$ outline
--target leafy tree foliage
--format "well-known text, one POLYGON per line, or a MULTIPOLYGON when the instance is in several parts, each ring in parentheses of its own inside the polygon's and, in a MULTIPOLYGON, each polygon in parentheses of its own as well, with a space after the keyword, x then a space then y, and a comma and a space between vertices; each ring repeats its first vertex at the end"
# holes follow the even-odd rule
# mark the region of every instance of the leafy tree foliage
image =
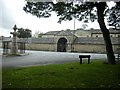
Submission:
POLYGON ((120 2, 116 2, 116 5, 109 10, 110 18, 109 16, 108 21, 110 26, 114 26, 116 28, 114 29, 120 30, 120 2))
POLYGON ((19 33, 18 36, 20 38, 28 38, 32 36, 31 34, 31 30, 27 29, 19 28, 17 32, 19 33))
POLYGON ((58 17, 59 17, 59 21, 57 22, 61 23, 64 19, 64 21, 68 20, 72 20, 74 18, 78 19, 80 21, 88 22, 90 19, 93 23, 96 19, 98 22, 100 27, 103 34, 103 36, 105 43, 107 55, 109 65, 110 64, 116 64, 115 59, 114 53, 112 47, 112 45, 109 34, 110 34, 108 29, 106 27, 104 20, 105 15, 107 15, 111 18, 108 18, 108 20, 110 24, 111 25, 116 26, 116 27, 120 25, 118 24, 120 20, 118 19, 120 18, 117 18, 118 13, 120 9, 118 8, 120 7, 119 2, 115 4, 117 5, 112 9, 111 8, 111 13, 109 12, 108 7, 106 2, 68 2, 70 0, 67 0, 67 2, 60 2, 55 3, 51 2, 27 2, 27 4, 23 7, 25 8, 23 8, 25 12, 30 13, 40 18, 41 17, 50 17, 52 12, 56 12, 58 17), (112 15, 112 19, 111 17, 112 15))

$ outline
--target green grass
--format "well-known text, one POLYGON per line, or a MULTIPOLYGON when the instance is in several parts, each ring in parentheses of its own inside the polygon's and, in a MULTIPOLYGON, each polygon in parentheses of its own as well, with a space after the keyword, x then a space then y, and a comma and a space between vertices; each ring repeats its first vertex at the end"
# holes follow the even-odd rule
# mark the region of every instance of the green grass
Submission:
POLYGON ((11 68, 3 69, 3 75, 2 80, 3 78, 2 84, 3 88, 112 88, 120 88, 120 63, 116 65, 110 65, 101 63, 103 62, 97 61, 92 61, 91 65, 86 63, 88 62, 84 62, 82 65, 77 62, 73 62, 62 64, 51 65, 41 66, 36 66, 20 68, 11 68))

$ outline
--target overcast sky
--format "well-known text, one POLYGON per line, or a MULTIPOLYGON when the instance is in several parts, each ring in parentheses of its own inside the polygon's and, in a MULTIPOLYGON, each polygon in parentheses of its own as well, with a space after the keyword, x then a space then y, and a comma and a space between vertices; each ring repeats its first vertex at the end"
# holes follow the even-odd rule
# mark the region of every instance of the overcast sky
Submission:
MULTIPOLYGON (((10 36, 10 32, 13 31, 12 29, 15 24, 16 24, 18 28, 22 28, 21 27, 30 29, 30 31, 31 29, 33 34, 38 31, 45 32, 52 31, 63 30, 70 29, 74 29, 74 21, 63 21, 61 24, 57 23, 58 19, 56 15, 57 14, 52 14, 52 17, 48 18, 37 18, 37 17, 27 13, 23 11, 23 7, 25 4, 26 3, 25 0, 0 0, 0 14, 1 12, 0 17, 0 37, 1 35, 6 36, 10 36)), ((88 28, 99 28, 99 26, 97 22, 94 23, 90 24, 89 23, 88 28)), ((82 28, 82 25, 85 24, 76 20, 75 28, 82 28)))

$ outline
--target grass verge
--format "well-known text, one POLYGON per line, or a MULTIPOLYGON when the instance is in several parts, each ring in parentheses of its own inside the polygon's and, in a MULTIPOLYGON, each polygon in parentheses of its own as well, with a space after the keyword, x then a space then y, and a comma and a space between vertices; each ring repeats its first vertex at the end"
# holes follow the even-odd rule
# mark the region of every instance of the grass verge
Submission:
POLYGON ((110 65, 104 64, 100 61, 96 61, 94 60, 91 64, 87 64, 87 62, 84 62, 82 65, 77 62, 72 62, 63 64, 59 64, 42 66, 37 66, 18 68, 8 68, 3 69, 2 74, 2 84, 3 88, 120 88, 120 63, 119 63, 116 65, 110 65))

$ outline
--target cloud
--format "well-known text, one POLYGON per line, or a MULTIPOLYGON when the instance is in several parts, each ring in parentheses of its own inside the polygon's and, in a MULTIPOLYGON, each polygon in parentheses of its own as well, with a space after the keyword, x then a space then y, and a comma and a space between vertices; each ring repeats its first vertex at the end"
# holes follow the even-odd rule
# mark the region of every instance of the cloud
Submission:
MULTIPOLYGON (((0 0, 0 14, 1 12, 0 17, 0 35, 9 36, 11 31, 13 31, 12 29, 14 25, 15 24, 16 24, 18 28, 27 28, 31 30, 32 30, 33 35, 36 31, 46 32, 49 31, 63 30, 68 29, 72 29, 73 31, 74 27, 74 23, 73 19, 72 21, 63 21, 61 24, 57 23, 58 19, 58 18, 54 12, 50 18, 37 18, 37 17, 25 12, 24 10, 23 12, 23 8, 26 2, 24 1, 26 0, 0 0)), ((76 20, 76 25, 75 23, 76 27, 74 28, 78 29, 76 28, 81 28, 83 23, 76 20)), ((98 24, 94 23, 89 23, 91 24, 87 26, 90 28, 94 28, 95 26, 95 28, 99 27, 98 24)))
POLYGON ((0 27, 7 29, 11 29, 16 22, 15 21, 11 11, 8 7, 5 6, 5 2, 2 0, 0 0, 0 14, 1 12, 0 17, 1 22, 0 23, 0 27))

